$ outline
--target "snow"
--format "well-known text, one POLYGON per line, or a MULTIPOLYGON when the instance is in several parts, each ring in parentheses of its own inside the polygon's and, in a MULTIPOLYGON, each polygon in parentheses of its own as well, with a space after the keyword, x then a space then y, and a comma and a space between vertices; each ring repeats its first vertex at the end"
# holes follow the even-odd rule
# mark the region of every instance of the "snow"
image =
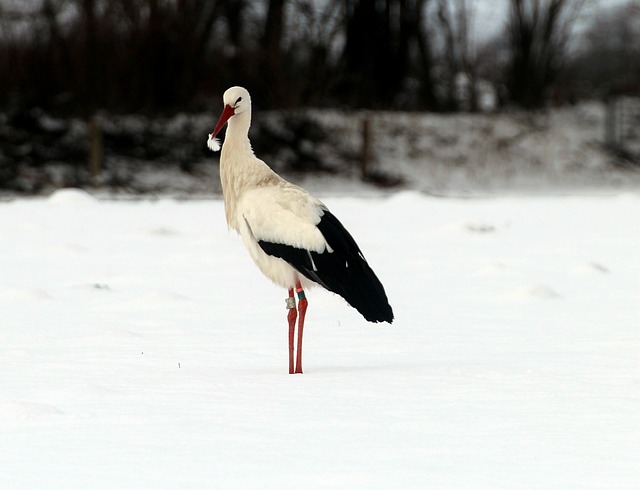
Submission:
MULTIPOLYGON (((380 195, 380 184, 390 190, 413 190, 441 196, 486 196, 509 193, 609 192, 610 188, 635 193, 640 187, 640 169, 615 157, 604 145, 606 107, 602 102, 585 101, 573 106, 547 109, 535 112, 464 113, 446 114, 376 111, 318 110, 256 112, 250 134, 256 153, 281 175, 302 184, 313 192, 355 195, 380 195), (364 120, 370 124, 368 179, 362 180, 361 162, 364 120)), ((8 134, 9 162, 15 166, 16 174, 0 192, 0 199, 10 199, 25 193, 47 195, 60 187, 85 186, 105 197, 146 196, 174 197, 187 199, 220 197, 221 192, 217 156, 205 148, 204 139, 215 124, 217 112, 193 114, 178 113, 170 117, 101 114, 95 119, 102 129, 105 146, 104 168, 95 180, 79 157, 87 152, 88 122, 75 119, 56 119, 40 111, 33 111, 34 123, 47 137, 33 135, 26 141, 24 130, 7 125, 7 117, 0 114, 0 131, 8 134)), ((627 145, 633 151, 633 144, 630 138, 627 145)))
POLYGON ((253 266, 238 237, 227 233, 220 200, 179 201, 170 199, 123 201, 99 200, 81 190, 64 189, 45 199, 24 199, 0 203, 0 487, 63 489, 357 488, 636 489, 640 475, 640 200, 638 192, 564 196, 510 196, 479 199, 440 199, 413 192, 373 197, 329 197, 324 200, 353 234, 386 287, 397 318, 392 326, 369 324, 339 298, 319 289, 310 290, 305 336, 304 375, 288 375, 285 292, 267 282, 253 266))
POLYGON ((621 171, 615 169, 614 159, 606 150, 603 140, 606 111, 604 104, 597 102, 584 102, 576 106, 557 108, 531 113, 524 112, 481 114, 445 114, 394 112, 365 112, 344 114, 336 111, 317 111, 310 114, 324 126, 333 130, 333 138, 344 152, 359 156, 362 143, 361 131, 363 119, 368 118, 372 141, 370 150, 373 170, 401 178, 406 188, 445 196, 474 196, 510 192, 542 193, 606 189, 613 187, 634 190, 639 188, 640 174, 637 170, 621 171))

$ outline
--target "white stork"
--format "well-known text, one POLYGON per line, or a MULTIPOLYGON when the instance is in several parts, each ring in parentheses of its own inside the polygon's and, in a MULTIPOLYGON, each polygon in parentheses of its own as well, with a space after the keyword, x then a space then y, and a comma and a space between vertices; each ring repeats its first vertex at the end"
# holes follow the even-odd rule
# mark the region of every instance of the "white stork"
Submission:
POLYGON ((228 122, 220 160, 220 173, 227 224, 239 234, 256 265, 274 283, 288 289, 287 299, 289 334, 289 374, 302 373, 302 338, 307 302, 304 289, 317 284, 341 296, 370 322, 392 322, 394 317, 384 289, 351 235, 321 201, 277 175, 267 164, 254 155, 248 136, 251 119, 251 100, 248 91, 241 87, 231 87, 223 95, 224 109, 213 133, 209 135, 208 147, 216 152, 221 148, 215 137, 228 122), (298 321, 296 364, 294 369, 294 344, 296 317, 298 321), (298 297, 297 311, 294 295, 294 287, 298 297))

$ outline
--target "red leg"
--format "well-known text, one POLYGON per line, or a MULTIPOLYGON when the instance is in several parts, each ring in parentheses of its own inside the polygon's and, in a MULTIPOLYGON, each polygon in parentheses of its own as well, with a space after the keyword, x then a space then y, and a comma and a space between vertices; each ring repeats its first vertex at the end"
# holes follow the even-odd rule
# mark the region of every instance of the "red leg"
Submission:
POLYGON ((305 293, 299 281, 296 286, 296 291, 298 295, 298 309, 299 313, 298 326, 297 352, 295 374, 302 374, 302 350, 303 332, 305 316, 308 302, 305 296, 305 293))
POLYGON ((288 290, 289 295, 286 301, 287 307, 289 310, 287 317, 289 326, 289 374, 294 374, 294 342, 295 326, 297 314, 293 289, 292 288, 288 290))

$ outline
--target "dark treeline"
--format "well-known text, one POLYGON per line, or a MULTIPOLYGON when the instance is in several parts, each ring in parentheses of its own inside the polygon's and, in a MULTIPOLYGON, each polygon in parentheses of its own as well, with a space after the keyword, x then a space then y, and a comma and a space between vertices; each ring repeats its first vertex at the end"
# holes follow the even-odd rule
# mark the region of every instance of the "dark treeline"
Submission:
POLYGON ((531 108, 543 106, 560 92, 591 95, 613 83, 638 83, 640 72, 639 7, 631 3, 587 22, 577 42, 574 25, 588 3, 584 0, 508 0, 509 12, 497 37, 478 43, 472 32, 475 3, 471 0, 44 0, 39 2, 0 2, 0 109, 8 111, 37 106, 49 111, 86 115, 105 108, 115 112, 166 112, 178 109, 200 110, 231 84, 249 86, 262 108, 293 108, 303 106, 373 108, 377 109, 478 110, 482 87, 491 86, 500 103, 531 108), (611 33, 629 32, 627 38, 611 33))

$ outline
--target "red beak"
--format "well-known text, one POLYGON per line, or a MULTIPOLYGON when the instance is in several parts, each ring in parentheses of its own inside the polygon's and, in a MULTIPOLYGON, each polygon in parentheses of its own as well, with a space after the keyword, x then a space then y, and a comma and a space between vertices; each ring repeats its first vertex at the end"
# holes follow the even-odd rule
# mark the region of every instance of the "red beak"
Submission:
POLYGON ((229 105, 225 105, 224 109, 218 121, 213 133, 211 133, 210 138, 211 139, 215 138, 222 128, 227 122, 229 118, 233 116, 235 112, 234 108, 229 105))

